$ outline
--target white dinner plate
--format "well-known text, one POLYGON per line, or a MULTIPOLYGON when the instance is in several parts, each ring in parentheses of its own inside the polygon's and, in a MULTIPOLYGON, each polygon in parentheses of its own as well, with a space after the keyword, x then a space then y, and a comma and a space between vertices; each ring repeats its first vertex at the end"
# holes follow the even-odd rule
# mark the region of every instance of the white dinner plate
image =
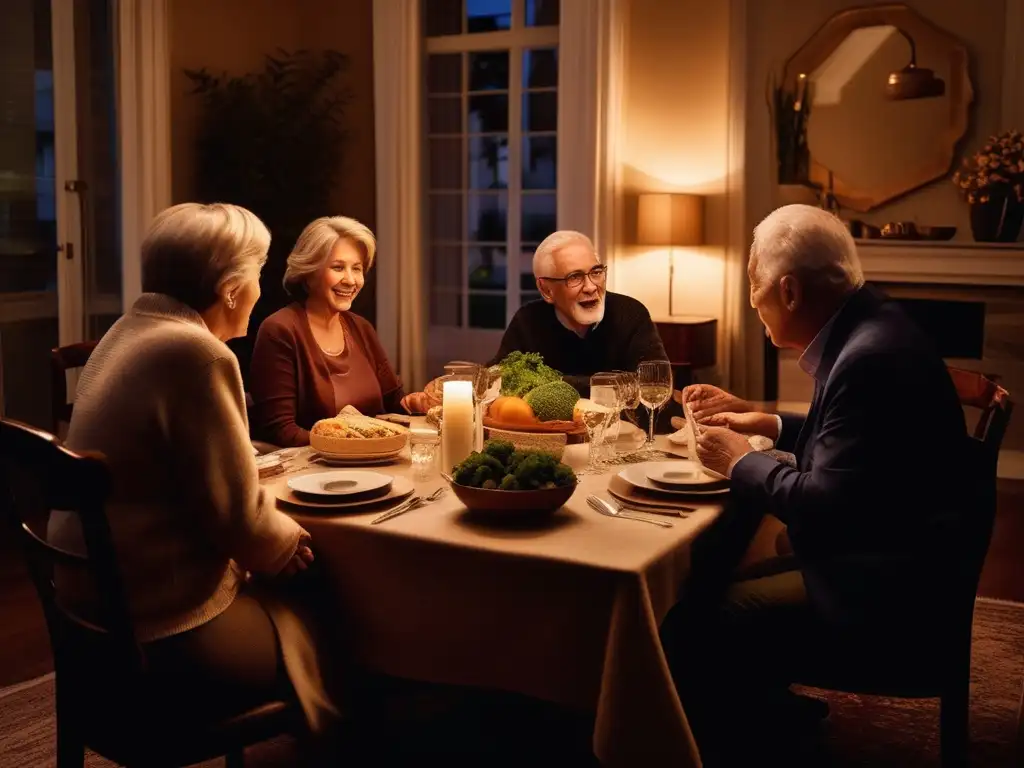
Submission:
MULTIPOLYGON (((648 467, 653 465, 641 463, 630 465, 619 472, 619 476, 633 487, 652 492, 671 495, 679 494, 690 495, 714 495, 727 493, 729 489, 727 484, 723 484, 722 480, 711 477, 705 483, 680 486, 661 485, 650 480, 647 476, 648 467)), ((696 463, 686 460, 678 460, 668 463, 693 465, 696 463)))
POLYGON ((314 496, 345 497, 358 495, 377 494, 382 495, 387 493, 393 481, 393 477, 377 472, 362 470, 332 470, 306 474, 290 478, 287 483, 290 489, 298 493, 314 496))
POLYGON ((674 460, 669 461, 645 464, 646 472, 646 478, 659 486, 666 486, 672 488, 701 489, 705 486, 714 485, 720 485, 721 476, 704 469, 698 462, 690 460, 674 460))

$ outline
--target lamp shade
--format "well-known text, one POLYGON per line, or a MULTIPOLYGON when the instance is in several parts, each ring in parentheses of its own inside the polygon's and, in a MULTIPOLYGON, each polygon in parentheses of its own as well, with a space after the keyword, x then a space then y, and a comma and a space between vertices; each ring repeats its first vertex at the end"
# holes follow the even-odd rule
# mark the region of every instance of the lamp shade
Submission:
POLYGON ((637 230, 637 241, 638 245, 663 246, 695 246, 704 244, 704 205, 703 197, 698 195, 677 193, 644 193, 639 195, 637 230))

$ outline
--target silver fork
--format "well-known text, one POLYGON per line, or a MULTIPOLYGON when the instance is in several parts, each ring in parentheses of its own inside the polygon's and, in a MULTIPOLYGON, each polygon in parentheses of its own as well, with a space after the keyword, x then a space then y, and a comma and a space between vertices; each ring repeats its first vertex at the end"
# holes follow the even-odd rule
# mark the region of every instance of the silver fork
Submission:
POLYGON ((427 504, 438 500, 443 497, 446 491, 445 487, 440 487, 428 496, 424 497, 415 496, 404 503, 393 509, 383 513, 377 517, 371 520, 370 524, 375 525, 386 521, 427 504))
POLYGON ((612 505, 596 496, 590 495, 587 500, 589 505, 599 513, 610 517, 619 518, 648 523, 654 525, 665 528, 669 528, 674 527, 672 523, 666 521, 647 518, 629 514, 615 509, 612 505))

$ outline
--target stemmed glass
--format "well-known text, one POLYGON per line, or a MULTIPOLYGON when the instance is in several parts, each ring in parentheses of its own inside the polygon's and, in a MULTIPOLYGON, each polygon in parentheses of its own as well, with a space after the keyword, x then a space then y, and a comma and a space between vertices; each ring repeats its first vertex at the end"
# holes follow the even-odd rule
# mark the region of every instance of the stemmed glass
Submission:
POLYGON ((649 411, 648 438, 645 445, 646 450, 652 450, 654 443, 655 415, 658 409, 668 402, 671 396, 673 380, 671 366, 668 360, 657 360, 653 361, 644 361, 639 364, 637 374, 639 386, 639 400, 649 411))
MULTIPOLYGON (((610 409, 607 420, 602 429, 602 436, 601 443, 604 445, 617 439, 618 435, 618 424, 623 404, 622 382, 619 374, 615 372, 598 372, 590 377, 590 399, 599 405, 604 406, 610 409)), ((606 452, 613 456, 615 452, 614 446, 609 444, 606 452)))
POLYGON ((637 421, 635 412, 640 404, 639 385, 637 372, 614 371, 618 374, 620 382, 620 394, 622 402, 622 407, 626 415, 627 420, 635 426, 639 426, 637 421))

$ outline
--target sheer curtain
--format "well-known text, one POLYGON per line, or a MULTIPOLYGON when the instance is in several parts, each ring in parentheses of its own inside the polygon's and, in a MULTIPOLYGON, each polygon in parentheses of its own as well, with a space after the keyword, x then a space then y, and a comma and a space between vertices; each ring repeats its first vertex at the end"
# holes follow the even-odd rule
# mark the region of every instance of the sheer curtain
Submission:
POLYGON ((620 126, 619 113, 623 100, 626 9, 622 0, 562 0, 560 9, 559 50, 560 65, 559 90, 558 202, 557 215, 559 229, 574 229, 589 235, 604 258, 613 261, 621 230, 620 215, 622 194, 619 156, 620 126))
POLYGON ((378 245, 378 334, 407 391, 417 390, 426 384, 426 352, 424 298, 426 288, 423 264, 422 187, 422 156, 421 96, 422 42, 420 24, 419 0, 373 0, 373 25, 376 168, 376 233, 378 245))
POLYGON ((115 0, 116 20, 116 50, 121 172, 122 249, 122 291, 123 307, 126 311, 141 292, 139 249, 143 236, 153 216, 171 204, 169 68, 168 0, 115 0))

